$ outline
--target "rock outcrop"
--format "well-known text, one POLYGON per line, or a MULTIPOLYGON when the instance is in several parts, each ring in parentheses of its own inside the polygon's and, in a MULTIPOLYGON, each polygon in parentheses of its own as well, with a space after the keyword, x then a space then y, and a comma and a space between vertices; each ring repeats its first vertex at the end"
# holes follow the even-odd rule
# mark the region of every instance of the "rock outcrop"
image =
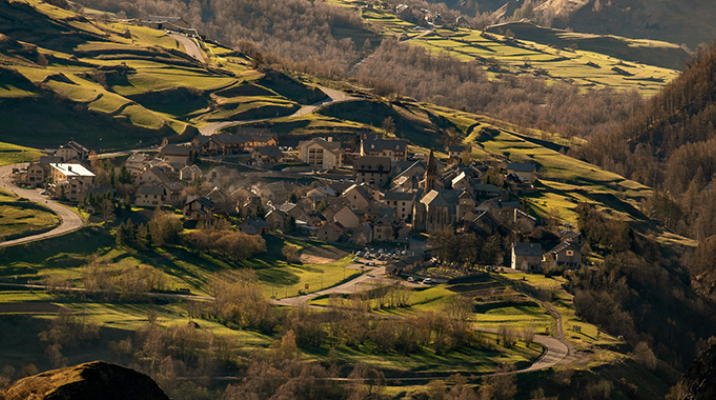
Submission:
POLYGON ((152 379, 145 375, 125 367, 100 361, 95 361, 61 369, 53 370, 22 379, 8 388, 4 394, 6 400, 170 400, 152 379))
POLYGON ((701 353, 697 359, 693 361, 676 387, 675 400, 711 400, 716 399, 716 341, 710 339, 708 348, 701 353))

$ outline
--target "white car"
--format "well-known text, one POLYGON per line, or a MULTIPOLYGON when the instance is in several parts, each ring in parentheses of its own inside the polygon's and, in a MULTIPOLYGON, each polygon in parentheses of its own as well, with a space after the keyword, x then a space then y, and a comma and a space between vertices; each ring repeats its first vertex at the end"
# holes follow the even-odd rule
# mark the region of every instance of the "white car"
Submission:
POLYGON ((433 283, 433 280, 431 278, 427 278, 422 281, 423 284, 428 284, 428 285, 433 283))
POLYGON ((408 277, 407 280, 409 282, 413 282, 416 280, 412 277, 408 277))

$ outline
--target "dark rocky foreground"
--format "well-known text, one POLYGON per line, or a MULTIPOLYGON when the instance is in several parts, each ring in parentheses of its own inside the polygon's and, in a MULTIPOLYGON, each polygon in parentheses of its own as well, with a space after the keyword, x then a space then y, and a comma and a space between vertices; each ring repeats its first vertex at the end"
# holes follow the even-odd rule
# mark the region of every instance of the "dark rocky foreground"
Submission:
MULTIPOLYGON (((152 379, 145 375, 122 366, 99 361, 95 361, 66 368, 49 371, 20 380, 8 388, 4 394, 5 400, 139 400, 170 400, 152 379)), ((3 397, 0 392, 0 399, 3 397)))

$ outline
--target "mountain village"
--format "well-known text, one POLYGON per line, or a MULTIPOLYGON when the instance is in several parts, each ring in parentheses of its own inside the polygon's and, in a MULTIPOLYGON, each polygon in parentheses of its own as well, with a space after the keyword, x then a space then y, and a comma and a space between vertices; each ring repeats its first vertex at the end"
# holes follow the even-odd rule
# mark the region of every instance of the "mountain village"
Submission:
MULTIPOLYGON (((340 242, 357 246, 384 245, 409 249, 413 260, 389 264, 388 271, 397 274, 418 264, 425 266, 423 250, 427 239, 444 232, 471 233, 487 238, 494 235, 507 238, 512 234, 528 236, 544 223, 523 210, 521 196, 536 192, 537 165, 533 163, 482 163, 472 160, 462 146, 448 146, 444 151, 445 157, 439 160, 433 148, 428 155, 408 152, 408 140, 386 139, 375 133, 361 135, 359 149, 352 149, 331 138, 317 137, 300 142, 297 147, 280 146, 277 136, 268 131, 251 128, 237 128, 235 132, 196 137, 188 144, 171 144, 164 142, 159 148, 132 151, 121 165, 112 164, 108 159, 74 141, 55 149, 48 149, 38 162, 16 171, 15 180, 26 186, 44 188, 50 198, 77 204, 89 214, 105 214, 103 200, 108 199, 111 205, 124 203, 143 209, 170 208, 181 214, 186 227, 210 226, 218 219, 229 219, 243 234, 258 235, 278 231, 328 242, 340 242)), ((543 273, 543 268, 578 269, 582 264, 580 234, 564 228, 559 238, 540 242, 512 242, 508 266, 514 270, 543 273)))

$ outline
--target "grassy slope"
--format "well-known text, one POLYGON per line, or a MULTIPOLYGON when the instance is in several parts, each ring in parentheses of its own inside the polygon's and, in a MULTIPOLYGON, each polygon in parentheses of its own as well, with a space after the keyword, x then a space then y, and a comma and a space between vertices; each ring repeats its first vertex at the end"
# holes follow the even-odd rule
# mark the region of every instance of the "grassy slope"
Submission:
POLYGON ((60 219, 54 212, 36 203, 19 201, 15 196, 8 192, 0 190, 0 236, 5 240, 9 240, 40 233, 48 231, 59 225, 60 219))
MULTIPOLYGON (((437 29, 430 35, 408 42, 412 45, 424 47, 436 54, 446 52, 466 62, 492 58, 505 65, 510 72, 502 71, 512 75, 534 74, 540 69, 546 71, 548 81, 568 81, 585 88, 607 86, 619 89, 635 89, 646 95, 652 95, 677 75, 676 70, 688 56, 677 46, 669 43, 611 37, 594 39, 594 35, 586 35, 547 30, 538 30, 539 35, 532 39, 533 29, 526 33, 527 27, 519 31, 525 36, 518 41, 510 40, 501 35, 481 35, 480 31, 463 28, 455 30, 437 29), (579 51, 560 50, 549 45, 568 46, 573 43, 582 44, 579 51), (633 76, 626 76, 611 69, 618 66, 633 76), (597 64, 598 68, 587 65, 589 63, 597 64), (631 61, 625 68, 624 60, 631 61), (662 60, 669 56, 669 63, 662 60)), ((391 11, 364 8, 364 3, 347 0, 332 0, 333 3, 357 9, 365 21, 376 26, 385 37, 412 38, 423 33, 425 29, 396 18, 391 11)), ((500 74, 490 73, 491 78, 496 78, 500 74)))
POLYGON ((90 20, 72 13, 35 0, 20 0, 0 4, 0 29, 8 35, 0 38, 0 101, 0 117, 5 122, 1 140, 40 147, 60 144, 71 137, 91 147, 105 150, 130 147, 159 141, 164 136, 196 134, 196 127, 213 120, 264 117, 289 114, 299 108, 298 103, 310 104, 325 98, 324 94, 314 87, 304 85, 277 72, 268 77, 248 67, 249 60, 236 54, 230 49, 214 44, 205 47, 212 56, 208 63, 203 64, 187 56, 177 41, 162 31, 127 25, 90 20), (260 98, 248 100, 223 89, 247 85, 250 81, 257 81, 262 91, 260 98), (16 21, 34 21, 33 31, 27 31, 16 21), (42 63, 39 54, 48 60, 47 66, 42 63), (33 130, 32 138, 25 135, 28 130, 33 130))

